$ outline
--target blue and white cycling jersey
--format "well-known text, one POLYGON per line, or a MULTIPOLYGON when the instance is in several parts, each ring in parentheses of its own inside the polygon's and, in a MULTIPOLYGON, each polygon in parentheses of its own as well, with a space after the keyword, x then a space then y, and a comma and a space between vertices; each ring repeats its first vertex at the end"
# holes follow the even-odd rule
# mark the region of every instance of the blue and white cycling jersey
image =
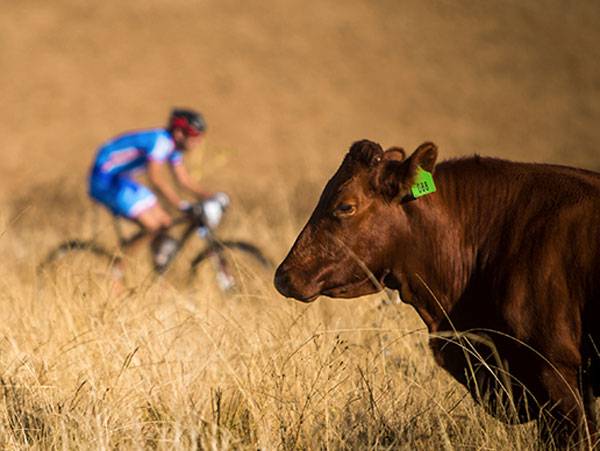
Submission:
POLYGON ((157 198, 151 190, 130 177, 146 169, 147 160, 162 162, 168 161, 172 166, 181 164, 183 157, 181 152, 177 150, 171 135, 163 128, 156 129, 137 131, 123 134, 105 143, 100 147, 90 174, 89 185, 89 192, 91 197, 108 207, 114 214, 134 218, 157 203, 157 198))
POLYGON ((100 148, 97 155, 94 169, 105 175, 129 175, 144 170, 148 160, 161 161, 168 161, 172 164, 179 164, 182 160, 181 152, 177 151, 171 135, 164 129, 159 128, 155 129, 130 132, 119 136, 103 144, 100 148))

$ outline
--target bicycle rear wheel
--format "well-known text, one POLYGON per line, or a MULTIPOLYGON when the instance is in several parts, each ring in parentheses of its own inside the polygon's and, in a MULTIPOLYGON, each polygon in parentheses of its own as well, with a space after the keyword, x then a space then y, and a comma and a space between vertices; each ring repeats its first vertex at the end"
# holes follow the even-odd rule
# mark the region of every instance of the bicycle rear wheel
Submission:
POLYGON ((55 290, 62 293, 80 294, 84 296, 89 296, 107 289, 112 289, 116 283, 120 283, 122 278, 118 266, 121 259, 112 252, 92 241, 80 240, 71 240, 61 244, 51 251, 37 268, 39 286, 46 288, 51 287, 55 290))
POLYGON ((190 276, 190 281, 199 286, 213 285, 220 291, 230 294, 237 294, 258 295, 265 294, 271 287, 271 281, 273 265, 260 249, 252 244, 242 241, 214 241, 191 261, 190 276))

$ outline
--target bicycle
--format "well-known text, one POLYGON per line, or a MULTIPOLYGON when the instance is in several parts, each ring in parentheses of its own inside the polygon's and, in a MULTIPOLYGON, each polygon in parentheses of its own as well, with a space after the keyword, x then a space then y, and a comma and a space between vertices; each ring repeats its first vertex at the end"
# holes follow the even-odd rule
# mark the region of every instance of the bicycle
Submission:
MULTIPOLYGON (((214 203, 210 205, 206 202, 193 204, 187 212, 174 220, 169 230, 181 225, 186 225, 178 239, 164 233, 154 239, 151 245, 154 258, 152 277, 164 275, 172 266, 177 257, 193 236, 203 239, 204 247, 190 260, 186 283, 190 286, 198 278, 204 263, 209 261, 216 284, 221 292, 229 294, 245 288, 245 292, 252 292, 248 287, 255 278, 259 278, 268 270, 272 270, 274 265, 257 246, 242 240, 220 239, 214 231, 225 208, 220 211, 216 222, 206 215, 205 209, 210 206, 214 208, 214 203), (162 261, 157 261, 157 255, 164 257, 162 261)), ((117 218, 113 218, 119 245, 116 250, 110 250, 93 239, 74 239, 65 241, 50 251, 37 267, 38 277, 50 278, 55 288, 62 289, 74 286, 87 294, 102 284, 123 280, 121 247, 133 237, 125 238, 117 218)))

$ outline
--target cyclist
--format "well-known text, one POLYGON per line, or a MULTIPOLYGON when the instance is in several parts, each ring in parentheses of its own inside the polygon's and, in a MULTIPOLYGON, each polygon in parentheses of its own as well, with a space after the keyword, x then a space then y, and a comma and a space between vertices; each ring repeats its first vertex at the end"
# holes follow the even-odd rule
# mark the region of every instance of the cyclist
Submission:
MULTIPOLYGON (((150 240, 161 236, 160 232, 172 224, 172 219, 160 203, 153 191, 132 177, 145 171, 152 187, 166 198, 168 202, 181 211, 190 209, 191 203, 179 195, 177 190, 165 179, 165 167, 169 167, 178 185, 186 190, 203 202, 211 196, 192 178, 182 163, 184 154, 192 151, 200 145, 204 139, 206 127, 203 116, 198 112, 188 109, 174 109, 169 118, 167 127, 128 132, 111 139, 100 146, 89 174, 89 193, 92 198, 105 206, 116 216, 120 216, 136 222, 141 228, 141 232, 123 244, 124 251, 129 252, 150 240)), ((160 255, 160 245, 154 256, 156 266, 165 266, 168 256, 160 255)))

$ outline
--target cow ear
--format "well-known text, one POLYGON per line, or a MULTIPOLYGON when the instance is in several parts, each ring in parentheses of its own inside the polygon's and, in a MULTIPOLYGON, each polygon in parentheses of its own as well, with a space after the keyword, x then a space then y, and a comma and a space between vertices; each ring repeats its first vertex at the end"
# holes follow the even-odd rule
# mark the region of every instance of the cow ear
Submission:
POLYGON ((406 154, 404 150, 404 149, 395 146, 387 149, 384 153, 384 158, 387 160, 402 161, 406 158, 406 154))
POLYGON ((427 142, 417 148, 411 156, 405 159, 405 154, 403 150, 399 148, 393 148, 386 150, 384 164, 377 177, 376 186, 378 190, 388 201, 410 195, 411 189, 419 167, 429 172, 432 172, 437 158, 437 148, 433 143, 427 142))
POLYGON ((419 146, 409 158, 410 166, 410 174, 412 178, 417 172, 418 166, 428 172, 433 172, 434 167, 438 156, 438 150, 436 145, 431 142, 425 142, 419 146))

